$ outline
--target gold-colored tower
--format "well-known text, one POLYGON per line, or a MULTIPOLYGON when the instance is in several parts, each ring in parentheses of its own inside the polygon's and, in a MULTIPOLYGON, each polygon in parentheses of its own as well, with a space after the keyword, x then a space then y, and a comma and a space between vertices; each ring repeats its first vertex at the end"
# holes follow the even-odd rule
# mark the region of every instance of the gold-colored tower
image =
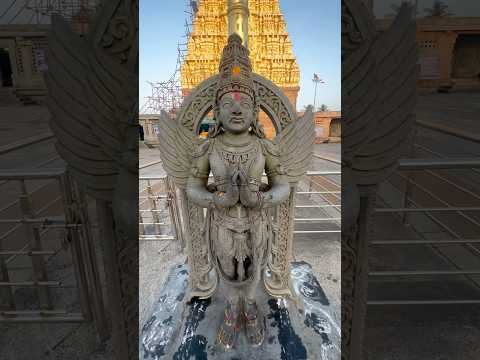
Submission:
POLYGON ((300 73, 298 65, 292 51, 292 44, 286 29, 285 21, 280 9, 279 0, 199 0, 198 9, 193 24, 193 29, 188 41, 187 54, 181 68, 181 79, 182 91, 186 95, 202 81, 218 72, 218 66, 223 48, 226 44, 228 35, 233 32, 237 32, 244 41, 244 45, 249 48, 253 71, 269 79, 283 90, 295 107, 298 93, 300 73))

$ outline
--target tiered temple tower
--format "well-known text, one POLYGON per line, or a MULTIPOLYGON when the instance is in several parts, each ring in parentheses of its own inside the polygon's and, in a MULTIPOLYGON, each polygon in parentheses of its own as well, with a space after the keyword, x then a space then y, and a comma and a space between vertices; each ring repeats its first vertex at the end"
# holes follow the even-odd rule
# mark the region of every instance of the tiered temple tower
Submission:
MULTIPOLYGON (((185 96, 201 82, 207 78, 217 73, 222 50, 226 44, 228 35, 234 32, 238 33, 244 41, 244 45, 249 48, 253 71, 269 79, 282 89, 295 107, 299 88, 300 71, 292 50, 292 44, 286 29, 285 20, 281 12, 278 0, 199 0, 198 9, 193 24, 193 29, 188 42, 187 54, 181 68, 181 79, 182 91, 185 96)), ((266 116, 262 115, 261 120, 269 137, 273 136, 274 130, 271 124, 266 120, 266 116)))

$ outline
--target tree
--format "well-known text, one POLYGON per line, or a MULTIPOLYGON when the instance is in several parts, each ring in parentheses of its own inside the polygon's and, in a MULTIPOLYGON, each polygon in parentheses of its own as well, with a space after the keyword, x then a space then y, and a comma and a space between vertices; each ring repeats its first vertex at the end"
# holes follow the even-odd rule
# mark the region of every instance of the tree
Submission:
POLYGON ((319 109, 319 111, 324 112, 328 111, 329 110, 327 105, 323 104, 322 104, 319 109))
POLYGON ((427 13, 427 17, 444 17, 453 16, 454 14, 448 11, 448 5, 444 3, 444 2, 440 0, 436 0, 433 4, 432 8, 426 8, 423 10, 427 13))
POLYGON ((393 12, 394 13, 387 14, 386 17, 396 17, 399 13, 403 5, 406 4, 406 5, 411 7, 412 5, 412 3, 411 2, 406 0, 402 0, 400 4, 393 4, 390 6, 393 12))

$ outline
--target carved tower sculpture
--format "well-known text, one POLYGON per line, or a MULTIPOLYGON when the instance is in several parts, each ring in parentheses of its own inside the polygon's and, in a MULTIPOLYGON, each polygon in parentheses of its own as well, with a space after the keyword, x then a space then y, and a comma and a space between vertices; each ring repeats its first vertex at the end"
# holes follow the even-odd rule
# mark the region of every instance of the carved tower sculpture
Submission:
MULTIPOLYGON (((249 49, 252 71, 270 80, 276 85, 280 87, 295 108, 299 88, 300 72, 292 48, 292 44, 287 31, 284 17, 281 12, 278 0, 200 0, 194 21, 192 32, 188 41, 187 53, 181 69, 182 94, 187 95, 204 80, 214 75, 217 71, 223 48, 226 44, 228 35, 236 33, 242 38, 242 44, 249 49)), ((266 115, 262 113, 260 120, 265 130, 267 137, 273 138, 275 134, 274 125, 268 120, 266 115)))

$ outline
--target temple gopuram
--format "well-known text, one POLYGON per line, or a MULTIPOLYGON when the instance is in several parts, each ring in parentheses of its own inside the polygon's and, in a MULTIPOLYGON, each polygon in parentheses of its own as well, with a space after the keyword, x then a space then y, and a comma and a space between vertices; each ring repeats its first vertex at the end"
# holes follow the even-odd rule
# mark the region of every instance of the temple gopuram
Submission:
MULTIPOLYGON (((244 45, 248 47, 254 72, 266 77, 282 89, 295 108, 299 89, 300 71, 292 50, 292 44, 286 29, 285 20, 281 12, 278 0, 200 0, 193 24, 193 29, 189 38, 186 56, 181 68, 181 79, 182 93, 185 97, 193 89, 204 80, 217 73, 222 49, 226 44, 228 35, 234 32, 242 37, 244 45)), ((273 126, 265 114, 261 114, 260 119, 265 130, 267 137, 271 138, 276 134, 273 126)))

